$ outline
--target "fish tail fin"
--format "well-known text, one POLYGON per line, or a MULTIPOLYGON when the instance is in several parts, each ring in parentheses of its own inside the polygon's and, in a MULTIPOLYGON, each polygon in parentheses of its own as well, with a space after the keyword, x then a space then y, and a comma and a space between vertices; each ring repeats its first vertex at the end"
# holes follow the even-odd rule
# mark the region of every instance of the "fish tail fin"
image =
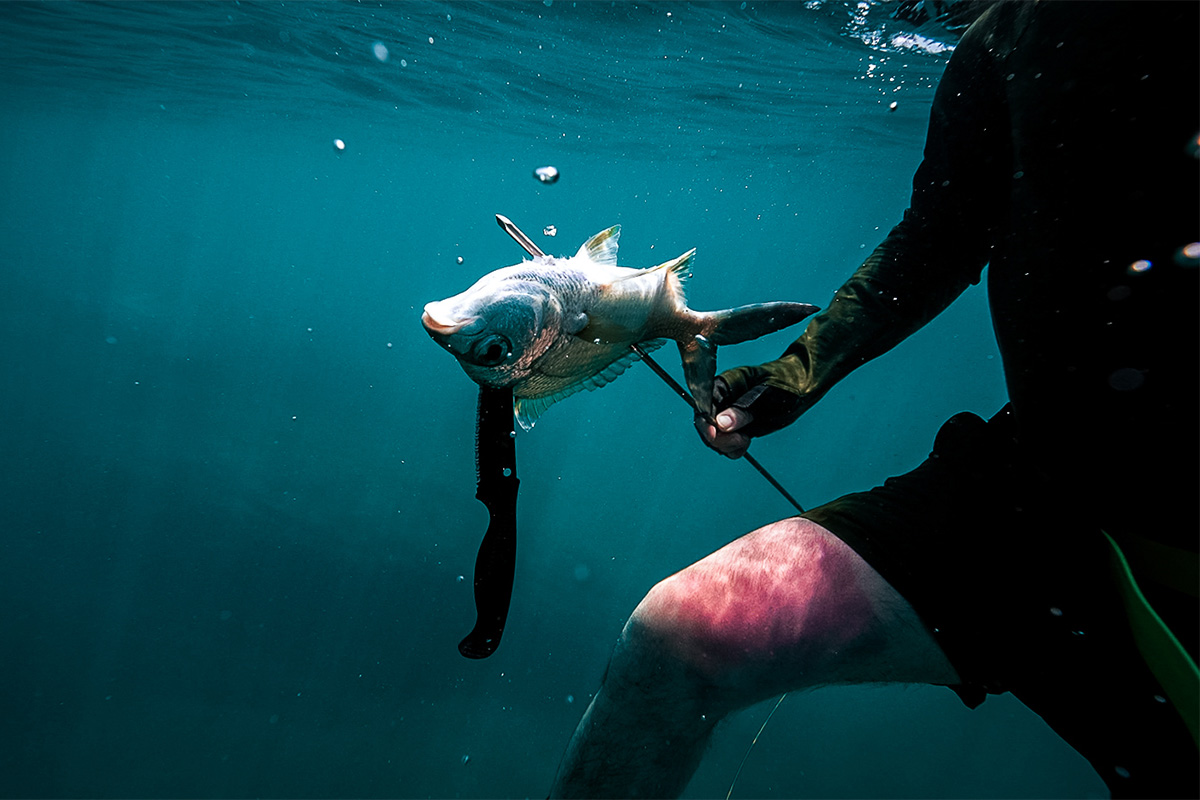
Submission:
POLYGON ((819 311, 818 307, 809 304, 788 302, 771 302, 747 305, 705 314, 708 323, 705 327, 709 329, 705 335, 714 345, 720 346, 749 341, 790 326, 819 311))

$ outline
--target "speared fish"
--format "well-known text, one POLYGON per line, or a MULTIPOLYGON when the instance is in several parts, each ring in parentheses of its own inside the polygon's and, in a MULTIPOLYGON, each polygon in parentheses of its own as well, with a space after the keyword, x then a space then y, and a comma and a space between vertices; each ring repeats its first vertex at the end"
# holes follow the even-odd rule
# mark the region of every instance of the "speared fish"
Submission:
POLYGON ((683 285, 690 276, 695 249, 647 270, 617 266, 617 254, 620 226, 613 226, 588 239, 574 256, 564 258, 544 255, 487 274, 463 293, 425 305, 421 321, 431 337, 454 356, 468 375, 481 386, 512 389, 517 423, 529 430, 539 415, 556 402, 578 391, 596 389, 612 381, 641 356, 674 339, 678 345, 688 389, 702 413, 711 412, 711 388, 715 375, 717 346, 751 340, 797 323, 819 310, 815 305, 787 302, 769 302, 710 312, 698 312, 687 307, 683 285))

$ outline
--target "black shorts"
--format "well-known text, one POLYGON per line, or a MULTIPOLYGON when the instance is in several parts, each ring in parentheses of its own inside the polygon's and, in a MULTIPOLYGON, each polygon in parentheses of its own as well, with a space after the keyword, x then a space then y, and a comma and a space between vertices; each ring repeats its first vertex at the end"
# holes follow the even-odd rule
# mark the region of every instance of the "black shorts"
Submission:
POLYGON ((844 540, 911 603, 964 682, 953 689, 973 708, 989 693, 1012 692, 1091 762, 1116 797, 1200 797, 1200 758, 1188 730, 1137 652, 1111 570, 1108 545, 1095 525, 1082 525, 1068 502, 1021 464, 1007 407, 989 421, 969 413, 958 414, 941 427, 929 458, 912 472, 891 479, 871 491, 848 495, 803 514, 844 540))

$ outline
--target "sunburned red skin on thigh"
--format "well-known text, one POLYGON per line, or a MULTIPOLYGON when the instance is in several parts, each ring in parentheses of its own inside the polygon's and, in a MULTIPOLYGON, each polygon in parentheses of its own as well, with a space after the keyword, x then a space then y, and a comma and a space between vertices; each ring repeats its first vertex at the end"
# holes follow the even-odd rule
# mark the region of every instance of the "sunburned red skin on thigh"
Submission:
POLYGON ((871 637, 863 635, 878 622, 879 612, 855 565, 860 563, 844 544, 831 537, 796 536, 795 528, 808 523, 797 518, 794 525, 780 524, 753 532, 657 585, 638 608, 638 617, 665 641, 675 656, 712 677, 730 673, 755 673, 757 664, 780 660, 804 663, 809 680, 835 680, 831 665, 837 661, 843 674, 847 648, 869 646, 871 637))

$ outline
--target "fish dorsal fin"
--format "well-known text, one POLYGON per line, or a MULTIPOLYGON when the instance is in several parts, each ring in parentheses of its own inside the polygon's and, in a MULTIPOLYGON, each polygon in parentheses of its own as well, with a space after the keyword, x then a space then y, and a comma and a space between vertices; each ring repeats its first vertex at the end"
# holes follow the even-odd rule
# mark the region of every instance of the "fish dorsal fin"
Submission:
POLYGON ((691 276, 692 263, 697 249, 693 248, 675 258, 651 268, 650 271, 663 269, 673 273, 675 277, 682 286, 691 276))
MULTIPOLYGON (((595 373, 565 387, 551 395, 535 398, 518 398, 514 400, 514 412, 517 421, 524 430, 532 429, 538 417, 548 408, 562 399, 583 390, 595 390, 613 381, 641 356, 631 350, 605 366, 595 373)), ((643 352, 650 352, 659 348, 668 340, 656 339, 640 343, 643 352)))
POLYGON ((596 263, 608 266, 616 266, 618 245, 621 229, 620 225, 615 225, 598 233, 585 242, 575 256, 586 256, 596 263))
POLYGON ((658 271, 665 271, 669 274, 666 282, 667 288, 679 307, 686 305, 686 293, 684 289, 685 282, 691 277, 692 264, 696 250, 694 248, 677 257, 650 268, 639 270, 617 279, 613 282, 636 279, 658 271))

